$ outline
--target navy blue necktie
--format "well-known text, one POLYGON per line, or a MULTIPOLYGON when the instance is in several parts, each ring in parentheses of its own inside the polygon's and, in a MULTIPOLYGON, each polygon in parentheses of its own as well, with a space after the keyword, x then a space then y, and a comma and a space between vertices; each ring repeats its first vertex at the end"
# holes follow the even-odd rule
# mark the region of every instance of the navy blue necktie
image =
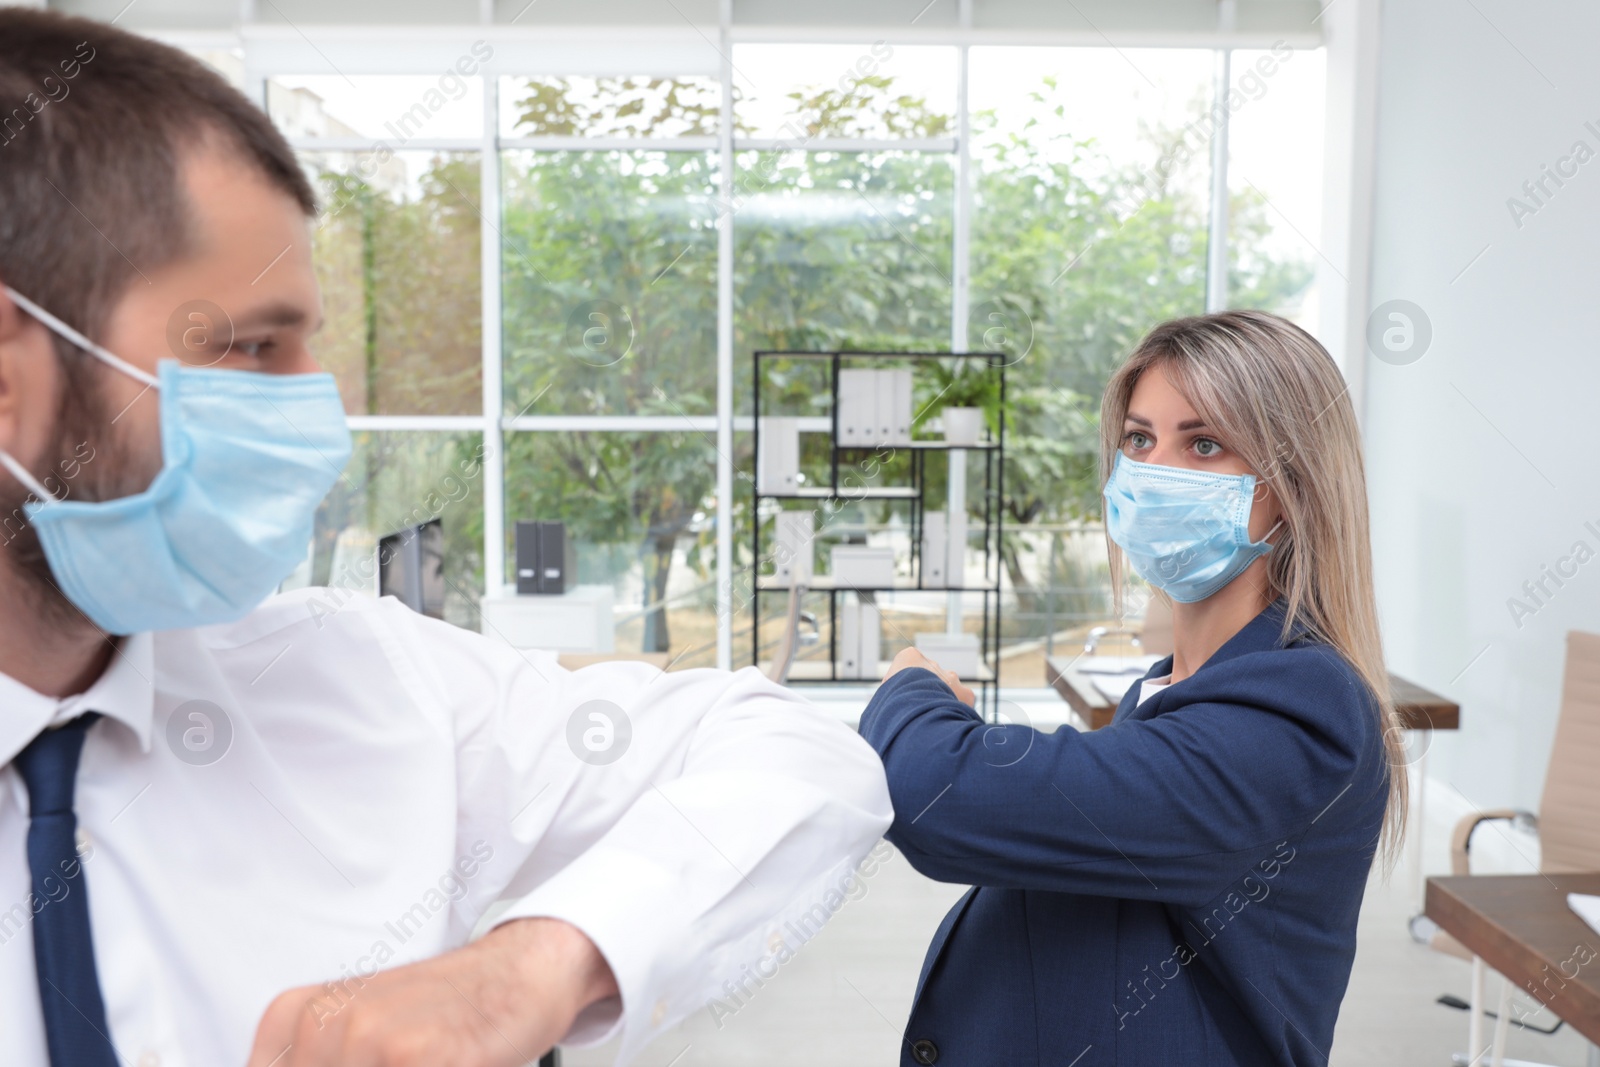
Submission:
POLYGON ((34 954, 51 1067, 117 1067, 97 975, 84 875, 76 847, 77 822, 73 807, 76 775, 85 734, 99 714, 90 712, 58 728, 42 732, 13 761, 29 792, 31 818, 26 844, 36 911, 33 923, 34 954))

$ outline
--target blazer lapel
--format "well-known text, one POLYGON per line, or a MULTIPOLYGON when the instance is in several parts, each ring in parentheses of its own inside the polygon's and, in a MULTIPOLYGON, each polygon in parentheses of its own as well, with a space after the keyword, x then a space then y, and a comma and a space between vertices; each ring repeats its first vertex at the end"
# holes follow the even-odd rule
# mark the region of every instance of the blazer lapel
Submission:
MULTIPOLYGON (((1287 646, 1279 639, 1286 607, 1286 599, 1280 596, 1225 642, 1199 669, 1204 670, 1241 655, 1287 646)), ((1169 655, 1150 668, 1141 680, 1129 688, 1113 717, 1112 725, 1131 719, 1144 720, 1160 714, 1166 707, 1174 690, 1181 690, 1188 679, 1168 686, 1141 703, 1138 699, 1144 680, 1167 676, 1172 670, 1173 656, 1169 655)), ((1304 624, 1297 624, 1287 644, 1292 644, 1305 634, 1304 624)), ((1180 701, 1186 690, 1178 694, 1180 701)))

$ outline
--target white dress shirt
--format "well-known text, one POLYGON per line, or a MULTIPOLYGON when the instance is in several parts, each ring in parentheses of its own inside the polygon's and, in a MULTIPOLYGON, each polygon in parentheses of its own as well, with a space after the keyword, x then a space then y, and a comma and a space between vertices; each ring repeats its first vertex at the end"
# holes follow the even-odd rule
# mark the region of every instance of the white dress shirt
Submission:
POLYGON ((616 975, 620 993, 583 1013, 562 1043, 587 1046, 622 1032, 620 1064, 681 1018, 726 994, 724 984, 813 925, 792 919, 831 915, 830 899, 893 819, 882 768, 871 749, 852 729, 751 669, 665 672, 641 663, 604 663, 569 672, 549 653, 531 653, 414 613, 395 601, 315 588, 275 596, 237 624, 129 637, 87 693, 57 701, 0 674, 0 1065, 48 1064, 30 934, 34 908, 25 851, 28 793, 10 761, 39 731, 92 710, 105 716, 88 731, 77 781, 76 809, 98 967, 113 1042, 125 1067, 243 1067, 262 1011, 284 989, 325 982, 327 1012, 358 996, 362 976, 460 947, 493 903, 512 901, 494 921, 544 915, 569 921, 592 938, 616 975))
POLYGON ((1142 704, 1145 700, 1172 684, 1170 673, 1160 678, 1149 679, 1141 681, 1141 690, 1135 705, 1142 704))

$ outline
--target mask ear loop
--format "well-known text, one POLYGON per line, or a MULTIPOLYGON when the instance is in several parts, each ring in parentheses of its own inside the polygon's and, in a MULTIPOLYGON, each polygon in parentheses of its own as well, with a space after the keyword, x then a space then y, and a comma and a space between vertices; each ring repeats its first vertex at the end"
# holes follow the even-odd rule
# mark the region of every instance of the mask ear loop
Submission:
POLYGON ((29 472, 6 451, 0 449, 0 466, 4 466, 15 478, 35 495, 46 506, 58 502, 58 498, 50 492, 29 472))
MULTIPOLYGON (((115 369, 143 383, 148 387, 160 388, 159 378, 113 354, 6 284, 3 289, 17 305, 50 330, 115 369)), ((58 498, 8 453, 0 449, 0 464, 45 505, 58 502, 58 498)))
MULTIPOLYGON (((115 355, 22 295, 9 286, 4 286, 6 293, 31 316, 60 336, 121 372, 151 387, 159 388, 159 381, 157 377, 115 355)), ((15 475, 16 470, 8 465, 15 475)))

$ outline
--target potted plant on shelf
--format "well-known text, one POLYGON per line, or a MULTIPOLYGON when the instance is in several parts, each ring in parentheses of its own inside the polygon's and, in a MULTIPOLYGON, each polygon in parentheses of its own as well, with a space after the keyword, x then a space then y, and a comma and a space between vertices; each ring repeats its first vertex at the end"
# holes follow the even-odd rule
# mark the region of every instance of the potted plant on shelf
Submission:
POLYGON ((951 444, 979 444, 986 426, 993 432, 998 416, 998 371, 988 363, 973 359, 931 360, 927 373, 918 375, 918 417, 915 423, 919 429, 938 417, 945 441, 951 444))

